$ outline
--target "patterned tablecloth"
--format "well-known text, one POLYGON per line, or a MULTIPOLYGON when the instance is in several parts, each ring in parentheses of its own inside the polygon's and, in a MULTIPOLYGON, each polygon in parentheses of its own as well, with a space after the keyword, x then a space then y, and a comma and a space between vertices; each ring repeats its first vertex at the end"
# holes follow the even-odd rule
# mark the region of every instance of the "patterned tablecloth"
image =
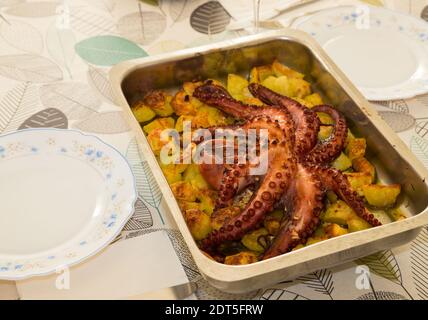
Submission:
MULTIPOLYGON (((231 295, 223 293, 210 286, 200 275, 170 217, 160 192, 142 154, 138 150, 132 133, 124 120, 121 109, 114 105, 108 78, 109 67, 120 61, 191 47, 241 35, 239 33, 224 31, 231 18, 217 1, 195 0, 162 0, 160 7, 141 4, 134 0, 72 0, 61 2, 10 0, 0 0, 0 133, 32 127, 49 127, 78 129, 98 136, 125 154, 131 164, 138 183, 139 196, 135 214, 126 226, 120 236, 121 240, 144 235, 160 229, 167 230, 190 280, 196 282, 200 286, 196 296, 201 299, 235 298, 286 299, 428 299, 428 228, 424 229, 413 243, 334 268, 321 270, 295 280, 244 295, 231 295), (369 289, 358 289, 359 265, 366 265, 372 274, 369 289), (57 29, 58 24, 71 28, 57 29)), ((428 95, 408 100, 377 103, 377 108, 385 119, 428 168, 428 95)), ((378 4, 382 1, 372 0, 367 2, 378 4)), ((428 7, 422 14, 428 17, 428 7)), ((2 283, 3 289, 11 284, 2 283)), ((416 14, 421 15, 422 8, 416 14)))

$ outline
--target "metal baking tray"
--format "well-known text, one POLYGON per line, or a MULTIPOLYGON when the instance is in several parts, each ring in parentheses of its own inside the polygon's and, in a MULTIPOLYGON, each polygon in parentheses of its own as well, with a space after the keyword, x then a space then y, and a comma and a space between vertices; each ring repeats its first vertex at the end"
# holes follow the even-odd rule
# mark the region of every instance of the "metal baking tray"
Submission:
POLYGON ((428 223, 428 189, 427 182, 428 172, 401 140, 378 115, 355 87, 330 59, 319 45, 308 34, 298 31, 286 29, 223 42, 163 55, 124 62, 111 69, 110 77, 117 103, 122 106, 127 119, 136 134, 139 145, 145 155, 169 207, 172 216, 177 224, 200 271, 211 284, 221 290, 233 293, 247 292, 285 280, 289 280, 316 270, 348 262, 357 258, 409 242, 415 238, 422 227, 428 223), (408 219, 327 240, 274 258, 248 265, 238 266, 229 266, 212 261, 199 250, 188 229, 176 200, 137 121, 130 110, 129 101, 137 94, 146 92, 153 89, 167 89, 176 88, 186 81, 210 78, 223 78, 229 73, 247 73, 253 66, 271 63, 275 58, 306 75, 316 91, 322 94, 327 102, 332 104, 344 114, 351 130, 367 139, 369 159, 376 165, 378 174, 382 181, 402 184, 401 207, 408 214, 408 219))

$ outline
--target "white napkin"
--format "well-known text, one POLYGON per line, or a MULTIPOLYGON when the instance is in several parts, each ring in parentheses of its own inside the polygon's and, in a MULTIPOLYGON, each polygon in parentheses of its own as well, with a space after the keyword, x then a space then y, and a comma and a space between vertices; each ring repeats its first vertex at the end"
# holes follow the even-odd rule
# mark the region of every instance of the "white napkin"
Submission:
POLYGON ((102 252, 89 260, 70 269, 69 278, 63 273, 16 282, 20 299, 121 299, 172 286, 188 283, 187 277, 166 232, 160 231, 135 238, 118 242, 110 246, 102 252))

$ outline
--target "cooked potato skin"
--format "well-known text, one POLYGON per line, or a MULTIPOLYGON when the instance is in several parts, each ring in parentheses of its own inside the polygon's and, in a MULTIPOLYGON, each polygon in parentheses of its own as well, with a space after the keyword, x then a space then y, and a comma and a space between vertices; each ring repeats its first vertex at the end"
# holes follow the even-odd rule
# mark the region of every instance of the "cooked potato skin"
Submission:
POLYGON ((162 117, 167 117, 173 114, 174 110, 171 106, 170 103, 172 99, 172 97, 168 95, 164 92, 159 90, 155 90, 148 93, 144 98, 144 104, 152 110, 158 115, 162 117))
POLYGON ((258 252, 262 252, 267 248, 267 244, 268 243, 262 239, 266 239, 269 234, 269 233, 265 228, 261 228, 245 234, 241 241, 243 245, 247 248, 252 251, 258 252), (264 247, 262 244, 266 244, 264 247))
POLYGON ((399 184, 387 185, 377 185, 373 184, 371 185, 367 185, 362 187, 363 193, 368 203, 372 206, 380 208, 385 208, 392 207, 396 202, 397 198, 401 191, 401 187, 399 184))
POLYGON ((210 217, 205 213, 200 210, 196 209, 191 209, 185 211, 184 217, 187 224, 194 239, 198 241, 206 238, 211 231, 210 217))
POLYGON ((254 263, 258 261, 258 258, 256 254, 251 252, 240 252, 240 253, 226 257, 224 263, 227 265, 244 265, 254 263))
POLYGON ((351 140, 350 140, 345 150, 346 153, 350 160, 352 161, 357 158, 364 157, 366 150, 366 140, 363 138, 356 138, 351 140))
POLYGON ((372 183, 374 180, 376 175, 376 171, 374 166, 364 157, 359 157, 352 160, 352 165, 353 169, 357 172, 366 173, 370 175, 372 179, 372 183))
POLYGON ((144 123, 151 120, 152 119, 156 116, 156 113, 149 107, 145 105, 142 101, 139 101, 132 105, 131 109, 134 115, 138 122, 143 123, 144 123))

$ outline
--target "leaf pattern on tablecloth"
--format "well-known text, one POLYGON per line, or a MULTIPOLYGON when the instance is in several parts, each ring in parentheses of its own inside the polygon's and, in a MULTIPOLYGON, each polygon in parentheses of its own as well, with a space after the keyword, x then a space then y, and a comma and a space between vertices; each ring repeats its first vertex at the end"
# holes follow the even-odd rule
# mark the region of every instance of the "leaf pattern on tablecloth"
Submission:
POLYGON ((409 130, 410 129, 414 126, 416 122, 415 118, 411 115, 397 112, 387 111, 379 111, 379 114, 388 125, 397 133, 409 130))
POLYGON ((58 6, 57 2, 40 1, 38 2, 26 2, 10 7, 4 11, 6 14, 26 18, 38 18, 43 17, 52 16, 56 15, 56 11, 58 6))
POLYGON ((92 0, 88 3, 97 7, 110 13, 112 13, 116 6, 116 4, 115 0, 92 0))
POLYGON ((86 119, 74 124, 73 127, 80 130, 91 133, 100 134, 116 134, 121 133, 128 132, 130 129, 129 125, 125 119, 122 111, 114 111, 112 112, 96 113, 86 119))
POLYGON ((424 165, 428 168, 428 141, 417 136, 412 136, 411 140, 410 141, 410 148, 413 153, 421 160, 424 165))
POLYGON ((30 83, 26 82, 18 85, 7 93, 0 102, 0 133, 6 133, 18 129, 19 125, 34 112, 34 110, 37 106, 38 97, 37 96, 37 92, 34 86, 30 83))
POLYGON ((358 259, 356 263, 369 267, 370 271, 376 274, 397 284, 402 285, 402 278, 401 271, 399 267, 398 263, 392 251, 388 250, 389 251, 382 251, 369 256, 358 259))
POLYGON ((116 25, 112 20, 106 17, 81 8, 73 8, 70 12, 70 21, 72 29, 88 36, 108 35, 112 35, 117 33, 116 25))
POLYGON ((311 300, 299 294, 295 293, 291 291, 280 289, 268 289, 264 291, 263 292, 260 297, 259 300, 311 300))
POLYGON ((201 33, 208 34, 208 35, 220 33, 224 31, 229 23, 230 23, 231 17, 223 7, 218 1, 210 1, 204 4, 203 4, 194 10, 190 18, 192 28, 201 33))
POLYGON ((97 68, 90 66, 88 69, 87 75, 88 81, 101 96, 109 101, 109 102, 114 104, 114 99, 113 90, 110 81, 109 81, 107 72, 106 72, 99 68, 97 68))
POLYGON ((410 113, 409 112, 409 108, 407 102, 404 100, 395 100, 391 101, 373 101, 373 103, 377 104, 390 109, 394 111, 406 114, 410 113))
POLYGON ((96 113, 99 109, 101 105, 101 101, 94 95, 90 87, 85 84, 76 82, 59 82, 61 83, 47 84, 40 87, 39 91, 42 104, 46 107, 57 108, 64 112, 70 120, 84 119, 96 113))
POLYGON ((420 121, 422 122, 418 122, 415 127, 415 132, 422 138, 426 138, 428 134, 428 121, 420 121))
POLYGON ((0 56, 0 75, 12 79, 25 82, 29 82, 42 83, 58 81, 62 80, 63 74, 60 68, 50 60, 41 56, 29 54, 22 54, 20 55, 12 55, 0 56))
POLYGON ((75 45, 75 50, 82 59, 92 64, 102 66, 111 66, 123 61, 147 56, 147 53, 135 43, 123 38, 115 36, 106 35, 104 36, 98 36, 86 39, 79 42, 75 45))
POLYGON ((417 238, 412 242, 411 247, 411 256, 410 254, 411 268, 413 281, 418 294, 419 298, 424 300, 428 300, 428 268, 427 270, 428 262, 428 227, 424 227, 417 238))
POLYGON ((0 34, 3 39, 11 46, 17 49, 28 53, 37 54, 41 54, 43 50, 44 46, 44 41, 42 36, 38 30, 34 27, 28 23, 16 20, 12 20, 8 19, 9 24, 4 21, 0 21, 0 34))
POLYGON ((68 120, 64 113, 59 110, 55 108, 48 108, 37 113, 33 115, 23 122, 18 129, 19 130, 31 128, 47 128, 68 129, 68 120))
POLYGON ((409 300, 402 295, 394 292, 382 291, 376 291, 375 293, 371 292, 363 295, 355 299, 358 300, 409 300))
POLYGON ((134 231, 149 228, 153 226, 153 220, 150 211, 141 199, 138 197, 135 204, 135 211, 133 215, 123 228, 123 231, 134 231))
POLYGON ((165 31, 166 25, 166 20, 165 16, 157 12, 145 11, 137 12, 126 15, 119 19, 117 27, 120 34, 124 37, 139 44, 144 45, 149 45, 161 35, 165 31))
POLYGON ((332 300, 332 294, 334 290, 334 286, 333 275, 331 271, 327 269, 322 269, 307 275, 299 277, 297 280, 319 293, 329 296, 332 300))
POLYGON ((74 48, 76 42, 76 38, 74 32, 70 29, 61 28, 57 28, 56 24, 52 24, 49 28, 46 35, 46 44, 47 50, 54 61, 55 61, 66 69, 71 79, 72 77, 71 72, 71 68, 76 54, 74 48))
MULTIPOLYGON (((168 7, 168 13, 174 23, 182 21, 189 18, 190 11, 190 7, 192 3, 197 2, 194 0, 186 0, 178 1, 174 0, 171 0, 167 1, 163 1, 164 5, 168 7)), ((162 10, 165 11, 165 7, 164 9, 162 5, 162 10)))

